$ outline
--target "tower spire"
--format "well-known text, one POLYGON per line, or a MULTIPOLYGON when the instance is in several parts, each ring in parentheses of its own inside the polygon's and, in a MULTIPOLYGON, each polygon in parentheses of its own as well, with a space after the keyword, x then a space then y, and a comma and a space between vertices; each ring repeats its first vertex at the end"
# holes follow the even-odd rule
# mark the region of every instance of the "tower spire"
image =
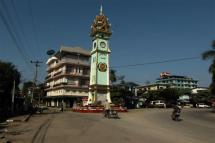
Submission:
POLYGON ((100 11, 100 15, 103 15, 103 8, 101 3, 100 11))

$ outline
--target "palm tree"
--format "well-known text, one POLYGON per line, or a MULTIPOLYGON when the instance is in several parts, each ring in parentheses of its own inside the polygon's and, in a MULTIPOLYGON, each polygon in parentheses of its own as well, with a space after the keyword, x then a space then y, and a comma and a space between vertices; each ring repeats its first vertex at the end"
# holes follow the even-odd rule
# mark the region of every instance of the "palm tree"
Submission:
POLYGON ((110 79, 111 83, 113 83, 117 81, 116 72, 116 71, 111 69, 110 72, 110 79))
POLYGON ((210 86, 211 93, 215 96, 215 40, 213 40, 212 46, 212 50, 209 50, 203 53, 202 56, 203 60, 205 60, 212 59, 212 63, 209 68, 209 73, 213 74, 212 75, 212 82, 210 86))

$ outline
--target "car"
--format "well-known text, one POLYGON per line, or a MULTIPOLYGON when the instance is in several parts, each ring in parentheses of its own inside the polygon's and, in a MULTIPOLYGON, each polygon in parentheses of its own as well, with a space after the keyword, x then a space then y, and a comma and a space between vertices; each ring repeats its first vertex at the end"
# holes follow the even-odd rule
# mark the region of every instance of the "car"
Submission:
POLYGON ((195 106, 198 108, 209 108, 210 106, 203 103, 199 103, 195 106))
POLYGON ((150 104, 150 106, 161 108, 166 108, 166 105, 164 101, 162 100, 154 100, 156 101, 151 101, 150 104))

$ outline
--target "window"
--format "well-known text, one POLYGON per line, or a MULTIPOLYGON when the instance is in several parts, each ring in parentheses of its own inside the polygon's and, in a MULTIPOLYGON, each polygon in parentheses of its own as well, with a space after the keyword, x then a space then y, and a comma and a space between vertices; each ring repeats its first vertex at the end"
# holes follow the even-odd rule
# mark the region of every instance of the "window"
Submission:
POLYGON ((85 80, 81 79, 80 82, 80 86, 86 85, 85 84, 85 80))
POLYGON ((73 68, 73 67, 69 65, 67 66, 66 67, 66 73, 71 73, 73 68))
POLYGON ((83 75, 88 75, 88 69, 84 68, 83 71, 83 75))

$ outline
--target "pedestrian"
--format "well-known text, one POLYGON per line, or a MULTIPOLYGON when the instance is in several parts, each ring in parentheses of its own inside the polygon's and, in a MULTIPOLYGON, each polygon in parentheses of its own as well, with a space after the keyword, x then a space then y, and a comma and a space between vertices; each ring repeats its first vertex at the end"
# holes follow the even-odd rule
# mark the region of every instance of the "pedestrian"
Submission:
POLYGON ((62 99, 61 108, 62 113, 64 110, 64 101, 62 99))
POLYGON ((106 98, 104 105, 105 112, 105 116, 109 115, 109 113, 111 109, 110 103, 109 103, 107 99, 106 98))

